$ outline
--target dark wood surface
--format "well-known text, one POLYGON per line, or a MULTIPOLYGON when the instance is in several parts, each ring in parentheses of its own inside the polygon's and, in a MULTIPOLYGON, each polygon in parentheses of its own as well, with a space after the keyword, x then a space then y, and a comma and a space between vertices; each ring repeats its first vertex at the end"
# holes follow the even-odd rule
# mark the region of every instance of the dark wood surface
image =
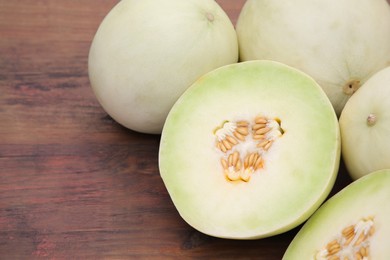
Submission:
MULTIPOLYGON (((159 136, 140 134, 121 127, 104 112, 93 95, 87 75, 87 56, 91 41, 99 24, 108 11, 116 4, 116 0, 53 1, 49 0, 0 0, 0 259, 173 259, 201 258, 206 259, 280 259, 298 228, 284 234, 265 239, 246 241, 220 239, 201 234, 186 224, 179 216, 171 201, 159 175, 158 166, 158 154, 159 136)), ((235 24, 243 0, 218 0, 235 24)), ((341 170, 334 192, 350 182, 345 170, 341 170)))

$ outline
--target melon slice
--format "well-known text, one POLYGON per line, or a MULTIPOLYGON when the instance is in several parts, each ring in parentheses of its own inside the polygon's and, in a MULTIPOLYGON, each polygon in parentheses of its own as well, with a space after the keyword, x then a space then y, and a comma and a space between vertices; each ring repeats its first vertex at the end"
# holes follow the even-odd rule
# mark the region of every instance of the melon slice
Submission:
POLYGON ((373 172, 352 183, 330 199, 309 219, 298 233, 289 246, 283 258, 284 260, 305 259, 325 260, 342 259, 348 259, 353 260, 357 259, 366 260, 370 259, 383 260, 390 259, 390 249, 389 245, 390 237, 390 205, 388 202, 390 199, 390 169, 373 172))
POLYGON ((236 239, 252 239, 270 236, 289 230, 305 221, 319 206, 327 196, 333 186, 339 165, 340 151, 340 139, 337 118, 330 102, 323 91, 314 80, 297 70, 280 63, 269 61, 249 61, 221 67, 203 76, 186 91, 174 105, 167 118, 162 132, 159 155, 159 166, 161 176, 173 202, 182 218, 190 225, 201 232, 212 236, 236 239))
POLYGON ((349 100, 344 108, 340 117, 340 125, 342 145, 342 155, 349 174, 353 179, 357 179, 371 172, 383 169, 390 168, 390 72, 390 66, 377 73, 366 82, 349 100))

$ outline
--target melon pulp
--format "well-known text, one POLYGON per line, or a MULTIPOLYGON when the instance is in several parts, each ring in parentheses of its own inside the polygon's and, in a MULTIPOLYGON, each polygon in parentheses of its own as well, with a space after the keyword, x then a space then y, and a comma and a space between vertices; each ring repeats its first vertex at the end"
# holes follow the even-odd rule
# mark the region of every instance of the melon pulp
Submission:
POLYGON ((302 72, 280 63, 269 61, 250 61, 225 66, 208 73, 195 82, 177 101, 170 112, 165 123, 161 138, 159 154, 159 168, 162 179, 178 212, 187 223, 199 231, 212 236, 235 239, 255 239, 278 234, 297 226, 308 218, 326 198, 333 186, 339 165, 340 151, 340 140, 338 122, 331 104, 325 94, 315 81, 302 72))
POLYGON ((340 124, 342 145, 342 154, 345 164, 350 175, 353 179, 357 179, 373 171, 390 168, 390 71, 390 66, 377 73, 366 82, 347 103, 343 110, 339 120, 340 124))
POLYGON ((242 61, 257 59, 267 59, 279 61, 304 71, 315 79, 324 90, 334 106, 336 112, 339 116, 341 111, 349 97, 373 74, 383 68, 390 65, 390 9, 386 0, 330 0, 326 1, 316 0, 276 1, 268 0, 247 0, 241 12, 236 26, 239 43, 240 57, 242 61))
POLYGON ((169 110, 178 97, 200 76, 207 72, 224 65, 238 62, 238 50, 237 37, 233 26, 229 18, 219 5, 214 0, 165 0, 161 1, 147 0, 122 0, 110 11, 99 26, 90 48, 88 64, 90 82, 93 90, 99 102, 107 113, 115 120, 124 126, 133 130, 146 133, 157 134, 161 133, 162 127, 169 110))
POLYGON ((390 250, 389 246, 390 234, 390 204, 388 203, 390 199, 390 169, 373 172, 350 184, 323 204, 304 225, 293 240, 286 251, 283 260, 306 259, 324 260, 339 259, 366 259, 385 260, 390 259, 390 250))

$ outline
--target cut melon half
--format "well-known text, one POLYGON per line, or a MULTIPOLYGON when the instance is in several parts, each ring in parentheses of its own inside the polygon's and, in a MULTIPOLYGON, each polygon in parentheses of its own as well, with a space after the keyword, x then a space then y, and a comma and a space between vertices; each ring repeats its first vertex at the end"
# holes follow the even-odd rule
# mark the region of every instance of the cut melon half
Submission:
POLYGON ((340 151, 340 139, 337 117, 328 98, 315 81, 302 72, 280 63, 269 61, 249 61, 225 66, 206 74, 191 86, 177 101, 170 112, 164 126, 160 142, 159 161, 160 173, 172 200, 182 218, 190 225, 201 232, 216 237, 239 239, 254 239, 278 234, 293 228, 305 221, 319 206, 327 196, 333 186, 339 165, 340 151))
POLYGON ((285 260, 304 259, 327 260, 340 259, 359 260, 385 260, 390 259, 390 249, 389 245, 390 237, 390 204, 388 203, 390 199, 390 170, 386 169, 371 173, 350 184, 326 202, 308 221, 298 233, 289 246, 283 258, 285 260))

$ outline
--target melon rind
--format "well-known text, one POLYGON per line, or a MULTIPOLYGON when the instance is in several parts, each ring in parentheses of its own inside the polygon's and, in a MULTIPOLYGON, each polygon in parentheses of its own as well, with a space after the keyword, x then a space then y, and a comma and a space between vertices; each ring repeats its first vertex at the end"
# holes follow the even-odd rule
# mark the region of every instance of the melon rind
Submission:
POLYGON ((390 188, 390 169, 385 169, 373 172, 357 180, 346 187, 324 203, 303 226, 289 246, 284 255, 283 260, 289 260, 314 259, 316 252, 329 242, 344 228, 370 216, 374 217, 374 222, 375 232, 371 238, 369 251, 371 259, 385 260, 390 258, 390 249, 389 245, 390 235, 390 227, 389 223, 390 217, 390 188))
POLYGON ((206 234, 218 237, 240 239, 251 239, 265 237, 286 231, 298 225, 308 218, 324 200, 333 186, 339 165, 340 149, 340 139, 337 118, 329 100, 315 81, 301 72, 283 64, 271 61, 251 61, 224 66, 203 76, 184 93, 175 104, 169 114, 164 126, 160 142, 159 161, 160 174, 173 202, 179 213, 189 225, 206 234), (229 182, 224 178, 220 160, 220 154, 215 145, 214 129, 226 120, 252 119, 259 114, 280 119, 282 128, 286 132, 274 144, 268 153, 264 169, 253 175, 249 182, 229 182))

